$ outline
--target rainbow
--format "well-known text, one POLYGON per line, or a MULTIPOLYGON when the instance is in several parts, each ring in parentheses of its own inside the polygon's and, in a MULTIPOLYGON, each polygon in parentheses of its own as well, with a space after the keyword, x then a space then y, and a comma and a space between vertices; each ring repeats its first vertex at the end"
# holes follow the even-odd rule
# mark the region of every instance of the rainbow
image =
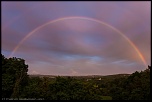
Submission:
POLYGON ((114 27, 102 21, 92 18, 77 16, 71 16, 73 17, 68 17, 60 18, 53 20, 50 21, 36 28, 25 36, 18 44, 13 50, 9 57, 11 57, 17 50, 26 39, 27 39, 37 31, 42 28, 50 24, 52 24, 60 21, 72 19, 79 19, 93 21, 101 24, 106 26, 115 31, 124 38, 128 41, 128 42, 134 49, 137 53, 144 64, 146 67, 147 65, 147 64, 143 56, 139 50, 131 40, 120 31, 114 27))

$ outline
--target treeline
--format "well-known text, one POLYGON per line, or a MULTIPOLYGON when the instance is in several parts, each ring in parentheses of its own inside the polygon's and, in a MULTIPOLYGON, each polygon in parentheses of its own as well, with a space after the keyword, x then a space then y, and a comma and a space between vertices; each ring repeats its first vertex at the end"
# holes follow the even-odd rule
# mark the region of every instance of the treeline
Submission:
POLYGON ((29 77, 27 74, 28 69, 28 65, 25 64, 25 60, 20 58, 13 57, 8 59, 4 57, 5 56, 1 54, 2 58, 2 99, 33 99, 55 100, 150 100, 150 65, 146 70, 139 72, 137 71, 128 76, 124 76, 113 78, 109 77, 101 79, 102 80, 95 80, 97 79, 93 78, 90 80, 78 79, 71 77, 65 77, 59 76, 55 78, 43 77, 44 78, 34 77, 29 77))

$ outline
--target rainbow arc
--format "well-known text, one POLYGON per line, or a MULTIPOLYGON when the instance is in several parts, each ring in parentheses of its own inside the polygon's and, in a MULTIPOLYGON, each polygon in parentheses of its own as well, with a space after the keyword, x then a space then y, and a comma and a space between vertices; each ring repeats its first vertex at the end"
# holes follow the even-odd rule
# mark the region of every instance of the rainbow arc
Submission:
POLYGON ((108 27, 116 32, 125 39, 127 40, 125 41, 129 41, 128 42, 134 49, 137 53, 144 65, 147 66, 147 64, 143 56, 139 50, 131 40, 123 33, 114 27, 104 22, 93 18, 85 17, 75 16, 71 16, 73 17, 68 17, 60 18, 53 20, 50 21, 36 28, 25 36, 18 44, 13 50, 9 57, 14 56, 12 55, 16 52, 23 42, 27 40, 31 35, 35 34, 35 32, 46 26, 50 24, 52 24, 60 21, 72 19, 79 19, 93 21, 99 23, 108 27))

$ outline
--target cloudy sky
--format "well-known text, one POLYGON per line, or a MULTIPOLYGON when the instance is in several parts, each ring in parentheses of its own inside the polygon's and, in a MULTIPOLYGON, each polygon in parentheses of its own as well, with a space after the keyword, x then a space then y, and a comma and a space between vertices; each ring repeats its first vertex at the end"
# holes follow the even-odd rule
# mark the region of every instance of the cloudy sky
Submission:
POLYGON ((2 4, 2 29, 2 36, 2 53, 6 58, 12 57, 16 57, 25 59, 25 63, 29 65, 29 74, 40 74, 63 75, 103 75, 123 73, 131 73, 135 71, 140 71, 145 69, 150 63, 150 58, 151 54, 150 47, 151 36, 150 23, 151 22, 150 15, 150 10, 151 6, 150 2, 146 1, 126 2, 104 2, 106 1, 96 2, 75 2, 71 1, 71 2, 66 1, 62 2, 56 2, 50 1, 42 2, 4 2, 3 0, 2 4))

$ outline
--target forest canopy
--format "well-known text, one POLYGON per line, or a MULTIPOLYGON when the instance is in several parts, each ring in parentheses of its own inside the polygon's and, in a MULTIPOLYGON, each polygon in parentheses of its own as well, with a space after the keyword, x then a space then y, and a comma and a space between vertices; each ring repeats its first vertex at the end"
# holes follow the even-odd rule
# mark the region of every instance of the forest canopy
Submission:
POLYGON ((26 64, 24 59, 14 57, 12 58, 5 58, 5 56, 1 54, 2 60, 2 100, 17 99, 34 99, 39 100, 37 99, 50 100, 150 100, 150 72, 151 66, 149 66, 143 71, 137 71, 131 74, 127 75, 120 74, 111 76, 105 76, 93 77, 88 79, 88 77, 80 77, 82 78, 70 77, 56 76, 55 78, 45 77, 38 77, 40 76, 32 77, 27 74, 28 70, 28 65, 26 64))

